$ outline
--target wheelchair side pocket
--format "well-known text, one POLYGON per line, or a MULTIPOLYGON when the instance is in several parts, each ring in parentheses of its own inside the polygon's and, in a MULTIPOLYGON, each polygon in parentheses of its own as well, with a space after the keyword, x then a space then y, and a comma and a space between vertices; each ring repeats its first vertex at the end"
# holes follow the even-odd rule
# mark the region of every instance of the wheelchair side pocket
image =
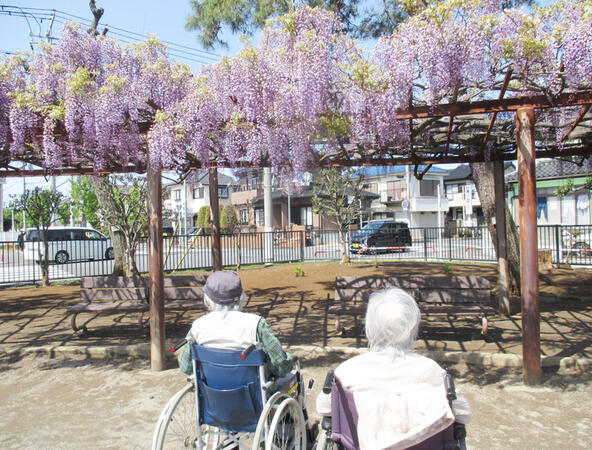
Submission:
POLYGON ((257 399, 256 384, 252 383, 238 388, 225 390, 212 388, 200 381, 199 388, 203 404, 200 408, 201 412, 200 416, 204 418, 200 422, 230 431, 255 431, 262 408, 260 403, 257 399))

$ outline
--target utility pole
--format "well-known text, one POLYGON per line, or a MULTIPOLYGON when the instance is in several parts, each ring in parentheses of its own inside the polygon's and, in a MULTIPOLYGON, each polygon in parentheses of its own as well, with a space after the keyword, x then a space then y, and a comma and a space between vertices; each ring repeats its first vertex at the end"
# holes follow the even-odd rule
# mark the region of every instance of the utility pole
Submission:
POLYGON ((264 245, 265 265, 273 265, 273 214, 272 191, 272 174, 271 167, 264 167, 264 228, 265 234, 264 245))

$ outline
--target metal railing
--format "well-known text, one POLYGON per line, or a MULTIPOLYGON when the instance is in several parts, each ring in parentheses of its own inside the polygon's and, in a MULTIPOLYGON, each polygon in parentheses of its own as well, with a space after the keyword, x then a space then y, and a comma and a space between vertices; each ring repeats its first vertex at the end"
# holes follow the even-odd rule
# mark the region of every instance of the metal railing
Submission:
MULTIPOLYGON (((410 228, 411 244, 400 245, 400 239, 395 236, 383 236, 379 243, 350 251, 351 232, 346 247, 352 260, 359 261, 378 259, 382 260, 467 261, 496 262, 496 254, 487 227, 460 227, 452 228, 410 228)), ((225 267, 270 263, 327 261, 342 259, 342 249, 337 231, 327 230, 289 231, 243 233, 221 236, 222 262, 225 267)), ((592 266, 592 225, 540 225, 538 229, 539 251, 550 251, 553 264, 563 264, 592 266)), ((70 258, 65 262, 53 254, 49 254, 49 277, 51 281, 75 279, 87 276, 111 274, 114 260, 107 259, 103 248, 97 253, 89 256, 96 243, 81 241, 69 242, 72 254, 87 255, 78 259, 70 258)), ((211 268, 211 240, 209 235, 181 235, 164 238, 164 251, 165 271, 171 271, 211 268)), ((41 269, 34 256, 37 252, 23 252, 15 241, 0 242, 0 285, 38 283, 41 279, 41 269)), ((148 244, 144 239, 137 248, 135 259, 139 272, 148 272, 148 244)), ((54 244, 50 248, 55 250, 59 247, 54 244)))

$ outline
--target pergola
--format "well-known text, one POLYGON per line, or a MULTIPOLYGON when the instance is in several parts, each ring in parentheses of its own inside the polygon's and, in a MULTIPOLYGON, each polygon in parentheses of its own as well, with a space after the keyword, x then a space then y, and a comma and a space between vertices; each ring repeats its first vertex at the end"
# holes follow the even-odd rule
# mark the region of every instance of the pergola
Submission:
POLYGON ((578 158, 582 162, 592 154, 592 93, 589 72, 590 63, 589 22, 580 0, 573 0, 567 8, 556 7, 537 17, 528 17, 518 10, 495 10, 495 2, 458 4, 453 2, 411 19, 381 45, 373 60, 357 53, 331 13, 321 9, 299 8, 264 32, 260 44, 193 77, 170 64, 161 45, 150 41, 130 52, 67 27, 63 44, 42 53, 33 72, 24 64, 16 65, 0 83, 0 177, 137 172, 148 176, 151 360, 154 371, 165 368, 161 170, 209 169, 212 216, 212 258, 214 271, 222 267, 218 222, 217 171, 219 167, 291 167, 318 166, 413 165, 463 162, 493 164, 500 303, 507 312, 509 283, 506 239, 503 161, 518 160, 524 381, 533 385, 541 378, 535 158, 578 158), (98 114, 87 121, 88 107, 98 114), (25 71, 35 84, 29 87, 25 71))
MULTIPOLYGON (((346 165, 350 166, 422 164, 470 162, 474 163, 489 162, 494 164, 496 206, 496 223, 500 302, 507 302, 509 288, 508 265, 506 257, 505 214, 503 160, 518 160, 519 187, 523 345, 523 366, 525 383, 534 384, 540 382, 541 372, 537 234, 535 158, 579 156, 585 158, 592 154, 592 131, 590 127, 591 117, 587 114, 592 102, 592 91, 568 93, 555 97, 540 95, 523 96, 503 99, 503 87, 498 100, 441 104, 434 107, 419 106, 397 111, 397 119, 409 121, 409 127, 421 127, 429 120, 432 132, 442 134, 430 147, 423 143, 411 144, 404 154, 377 147, 364 150, 353 144, 344 145, 341 152, 319 155, 316 162, 318 166, 346 165), (579 108, 580 112, 559 140, 544 142, 536 137, 537 131, 535 115, 550 108, 579 108), (491 131, 501 128, 495 117, 500 113, 515 113, 514 130, 508 131, 502 136, 491 131), (468 132, 470 140, 462 141, 462 130, 474 123, 482 124, 468 132), (486 145, 490 139, 496 141, 493 147, 486 145), (470 144, 475 142, 481 143, 478 147, 470 144)), ((153 370, 163 370, 165 361, 165 342, 163 282, 162 193, 160 169, 147 166, 107 167, 105 173, 136 172, 147 172, 149 194, 148 207, 150 219, 149 228, 149 252, 151 359, 153 370)), ((14 164, 5 148, 0 153, 0 177, 17 177, 50 174, 46 169, 24 169, 14 164)), ((217 184, 217 168, 226 166, 225 161, 212 161, 209 171, 213 218, 213 223, 218 225, 217 184)), ((94 173, 91 166, 80 165, 53 169, 51 175, 72 175, 94 173)), ((212 251, 214 271, 222 267, 218 226, 212 226, 213 246, 212 251)), ((31 153, 25 162, 41 166, 42 160, 31 153)), ((197 161, 183 169, 204 168, 197 161)), ((506 117, 504 126, 512 125, 514 117, 506 117)))

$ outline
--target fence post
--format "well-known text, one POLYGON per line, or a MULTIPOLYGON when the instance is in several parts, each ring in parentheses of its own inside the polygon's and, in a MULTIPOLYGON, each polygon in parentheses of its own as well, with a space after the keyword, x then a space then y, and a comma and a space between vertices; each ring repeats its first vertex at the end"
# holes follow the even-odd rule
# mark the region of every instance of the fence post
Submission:
POLYGON ((306 236, 305 231, 299 231, 300 235, 300 261, 303 262, 304 260, 304 252, 305 242, 306 236))
MULTIPOLYGON (((452 260, 452 245, 451 247, 452 236, 450 236, 446 239, 448 239, 448 246, 449 252, 448 259, 451 260, 452 260)), ((446 234, 445 235, 446 237, 446 234)))
POLYGON ((424 260, 427 261, 427 228, 424 227, 423 229, 424 251, 424 260))
POLYGON ((560 240, 561 236, 560 229, 560 225, 556 225, 554 226, 555 232, 556 250, 556 254, 557 268, 559 268, 561 263, 561 244, 562 244, 560 240))

